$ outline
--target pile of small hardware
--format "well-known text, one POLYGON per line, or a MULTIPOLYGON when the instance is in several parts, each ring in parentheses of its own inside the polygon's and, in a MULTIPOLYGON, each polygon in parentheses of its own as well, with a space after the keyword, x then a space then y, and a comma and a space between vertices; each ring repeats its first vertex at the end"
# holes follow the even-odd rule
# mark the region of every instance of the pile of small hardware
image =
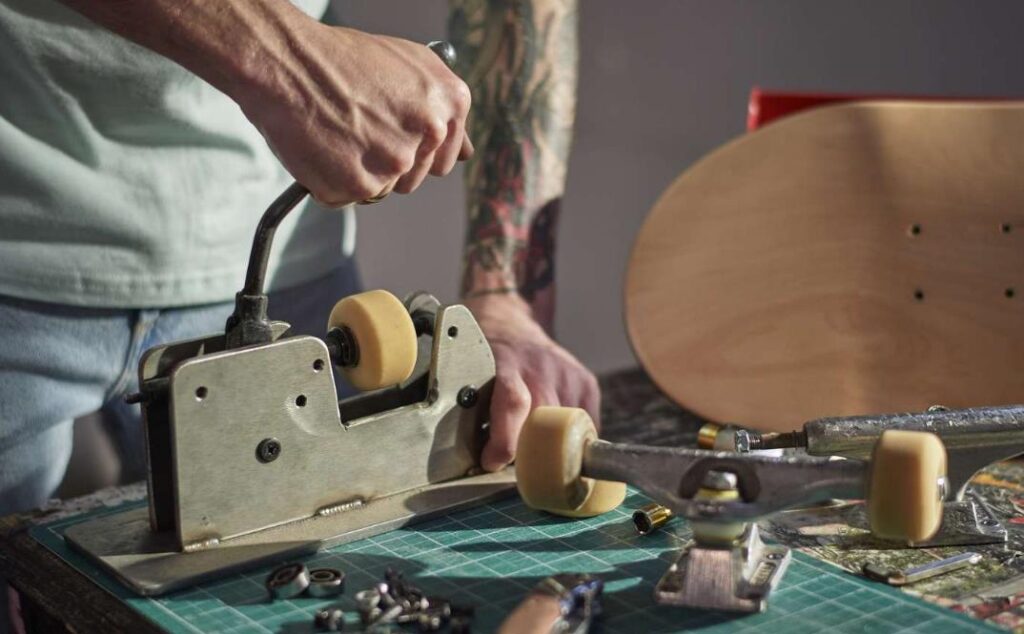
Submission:
MULTIPOLYGON (((406 625, 415 626, 419 632, 436 632, 449 625, 451 634, 470 634, 473 608, 454 605, 447 599, 427 596, 417 587, 406 581, 401 572, 388 568, 382 581, 370 588, 356 593, 355 599, 361 622, 367 634, 382 634, 393 631, 392 626, 400 627, 406 625)), ((277 567, 267 578, 266 585, 272 599, 292 599, 304 594, 319 598, 340 595, 344 590, 345 573, 334 569, 324 568, 309 570, 300 562, 277 567)), ((314 626, 321 631, 341 631, 344 627, 344 611, 337 607, 327 607, 317 611, 314 617, 314 626)))
POLYGON ((404 625, 415 625, 420 632, 435 632, 450 624, 452 634, 469 634, 473 608, 454 605, 448 599, 427 596, 417 587, 406 581, 402 573, 390 568, 385 573, 384 580, 365 590, 356 593, 355 597, 362 624, 367 627, 367 632, 386 631, 391 624, 404 625))

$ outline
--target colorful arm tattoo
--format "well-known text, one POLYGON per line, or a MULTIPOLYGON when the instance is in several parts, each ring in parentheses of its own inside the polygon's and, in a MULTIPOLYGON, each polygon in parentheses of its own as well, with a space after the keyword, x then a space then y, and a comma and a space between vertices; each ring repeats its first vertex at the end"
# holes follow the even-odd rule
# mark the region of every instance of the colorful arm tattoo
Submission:
POLYGON ((533 308, 535 318, 549 329, 553 318, 555 236, 575 115, 578 51, 577 44, 577 9, 575 0, 450 0, 449 37, 459 53, 459 73, 472 89, 473 103, 469 126, 476 153, 466 166, 468 219, 462 287, 464 297, 492 293, 518 292, 533 308))

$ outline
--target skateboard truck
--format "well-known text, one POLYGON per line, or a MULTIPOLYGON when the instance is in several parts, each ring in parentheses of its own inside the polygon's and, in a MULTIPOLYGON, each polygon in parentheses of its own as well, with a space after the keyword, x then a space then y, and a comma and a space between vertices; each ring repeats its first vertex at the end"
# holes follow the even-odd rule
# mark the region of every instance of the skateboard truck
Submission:
MULTIPOLYGON (((870 455, 873 444, 882 432, 889 429, 932 432, 942 439, 948 454, 948 471, 942 525, 933 537, 916 545, 927 546, 978 545, 1007 542, 1007 532, 988 506, 978 497, 968 493, 968 483, 978 471, 991 464, 1024 453, 1024 405, 951 410, 941 406, 933 406, 924 412, 850 417, 823 418, 805 423, 801 430, 783 433, 766 433, 734 428, 719 430, 713 441, 715 448, 743 452, 764 449, 803 448, 812 456, 837 456, 862 459, 870 455)), ((710 425, 704 436, 714 435, 710 425)))
POLYGON ((517 486, 525 502, 535 508, 569 516, 593 515, 608 511, 621 503, 625 491, 615 491, 613 483, 630 483, 661 505, 690 521, 694 538, 655 589, 655 600, 667 604, 748 612, 763 610, 768 595, 784 574, 790 556, 788 548, 763 544, 759 536, 755 520, 782 510, 830 499, 867 499, 871 531, 881 538, 914 544, 930 539, 940 525, 946 482, 946 458, 942 441, 934 434, 892 429, 880 434, 870 449, 870 459, 837 460, 815 456, 781 457, 697 449, 621 444, 598 440, 592 421, 581 409, 541 407, 533 412, 522 429, 517 456, 517 486))
POLYGON ((444 306, 427 293, 413 293, 402 302, 385 291, 371 291, 340 300, 332 313, 326 338, 291 335, 289 323, 267 319, 267 298, 263 291, 266 259, 277 223, 307 195, 298 183, 282 194, 263 215, 254 242, 246 281, 224 333, 155 347, 146 352, 139 365, 140 392, 129 399, 142 405, 148 455, 148 509, 140 508, 106 515, 72 526, 64 533, 68 543, 141 595, 157 595, 245 568, 380 533, 412 521, 492 499, 511 490, 512 472, 480 473, 479 456, 485 437, 495 366, 490 347, 470 311, 461 305, 444 306), (338 402, 332 365, 365 394, 338 402))

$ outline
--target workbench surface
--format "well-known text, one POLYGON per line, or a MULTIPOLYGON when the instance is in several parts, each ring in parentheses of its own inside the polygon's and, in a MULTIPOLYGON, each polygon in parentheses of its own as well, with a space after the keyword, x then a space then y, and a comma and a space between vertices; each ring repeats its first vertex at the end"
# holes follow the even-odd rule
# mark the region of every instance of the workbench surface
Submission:
MULTIPOLYGON (((633 491, 624 506, 608 515, 581 521, 556 518, 529 510, 515 497, 344 546, 310 557, 309 562, 345 569, 349 576, 342 607, 352 608, 351 595, 382 576, 387 565, 402 570, 427 592, 476 606, 475 632, 491 632, 534 582, 554 572, 585 571, 599 574, 607 582, 602 632, 666 632, 705 627, 719 632, 773 627, 785 632, 830 629, 865 632, 906 630, 932 633, 986 628, 980 621, 968 619, 962 611, 1006 627, 1019 627, 1017 580, 1019 525, 1009 521, 1011 547, 979 548, 991 561, 982 576, 975 572, 965 596, 964 581, 949 578, 926 589, 931 604, 889 587, 847 573, 878 552, 923 561, 957 549, 851 552, 835 545, 833 529, 823 541, 800 532, 784 519, 761 525, 801 547, 764 615, 738 616, 653 606, 652 587, 690 534, 684 522, 674 520, 669 529, 647 537, 636 537, 628 514, 646 500, 633 491)), ((23 593, 28 626, 38 631, 54 631, 63 623, 81 631, 312 631, 312 613, 329 601, 306 599, 269 603, 262 585, 266 568, 154 600, 133 597, 104 574, 90 569, 61 546, 60 529, 78 519, 85 508, 140 503, 145 489, 136 485, 56 505, 31 517, 0 519, 0 566, 10 569, 12 583, 23 593), (81 574, 38 541, 43 541, 88 574, 81 574)), ((640 371, 630 370, 602 377, 604 436, 614 440, 651 444, 693 444, 701 421, 664 399, 640 371)), ((1024 479, 1024 467, 1002 465, 979 490, 992 491, 996 509, 1004 518, 1016 514, 1004 504, 1024 479)), ((812 520, 815 525, 833 528, 836 519, 825 514, 812 520)))

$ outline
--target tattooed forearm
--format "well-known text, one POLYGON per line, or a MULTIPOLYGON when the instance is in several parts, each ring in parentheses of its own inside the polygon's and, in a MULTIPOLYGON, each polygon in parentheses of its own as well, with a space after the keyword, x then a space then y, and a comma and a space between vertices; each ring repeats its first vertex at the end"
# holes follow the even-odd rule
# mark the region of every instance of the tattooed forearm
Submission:
POLYGON ((466 168, 468 219, 462 286, 464 296, 498 292, 518 292, 532 305, 536 318, 549 328, 553 314, 555 233, 564 186, 576 101, 577 61, 577 17, 575 0, 452 0, 448 35, 459 53, 460 73, 474 93, 469 125, 476 152, 466 168))

